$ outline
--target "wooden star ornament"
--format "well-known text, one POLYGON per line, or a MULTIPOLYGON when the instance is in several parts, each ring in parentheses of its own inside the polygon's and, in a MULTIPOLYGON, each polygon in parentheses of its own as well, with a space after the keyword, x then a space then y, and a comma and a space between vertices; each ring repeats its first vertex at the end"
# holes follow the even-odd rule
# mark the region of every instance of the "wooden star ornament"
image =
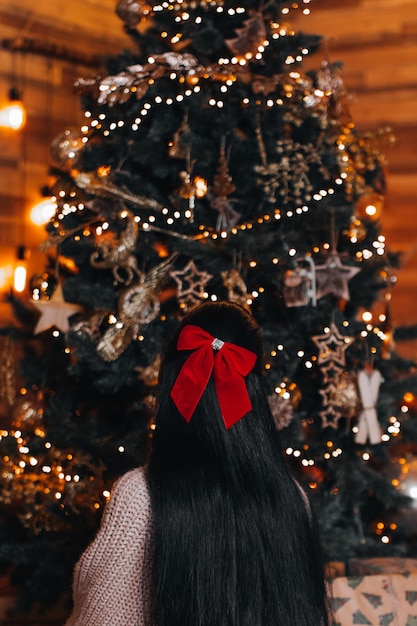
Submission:
POLYGON ((317 299, 319 299, 329 294, 333 294, 345 300, 350 300, 350 296, 348 286, 348 282, 361 270, 358 267, 343 265, 339 254, 333 250, 328 254, 324 263, 316 266, 317 299))
POLYGON ((36 301, 32 300, 32 304, 42 313, 34 330, 35 335, 47 330, 53 326, 65 333, 69 330, 70 326, 69 322, 69 318, 76 313, 80 311, 82 307, 76 304, 65 302, 61 284, 58 284, 53 294, 49 300, 42 300, 36 301))
POLYGON ((313 336, 312 339, 319 349, 318 360, 318 364, 325 363, 330 361, 345 365, 345 351, 351 344, 354 340, 354 337, 345 336, 340 334, 336 325, 332 323, 328 331, 321 335, 313 336))
POLYGON ((190 260, 182 271, 171 271, 171 275, 177 285, 178 290, 177 295, 179 301, 189 306, 193 306, 204 300, 206 286, 208 282, 213 276, 207 272, 198 270, 193 260, 190 260))

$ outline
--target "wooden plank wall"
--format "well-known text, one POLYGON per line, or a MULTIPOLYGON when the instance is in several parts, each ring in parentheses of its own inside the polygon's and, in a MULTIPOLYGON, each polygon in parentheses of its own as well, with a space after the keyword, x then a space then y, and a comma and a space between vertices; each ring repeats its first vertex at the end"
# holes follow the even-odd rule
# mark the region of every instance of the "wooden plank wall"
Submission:
MULTIPOLYGON (((78 98, 73 89, 74 79, 96 72, 87 62, 97 55, 111 54, 131 45, 115 12, 116 0, 2 0, 0 4, 0 39, 29 37, 49 45, 63 46, 79 59, 53 59, 33 54, 16 54, 0 49, 0 107, 10 86, 13 73, 19 78, 28 114, 27 127, 18 135, 0 130, 0 301, 3 278, 11 272, 17 245, 25 244, 32 250, 31 270, 42 270, 44 258, 36 249, 44 237, 42 229, 31 225, 28 219, 29 209, 40 196, 40 188, 48 182, 49 151, 51 140, 67 127, 78 126, 82 120, 78 98), (83 55, 87 58, 83 63, 79 58, 83 55)), ((325 35, 329 59, 343 62, 343 77, 351 98, 351 110, 357 128, 371 130, 384 126, 391 126, 397 139, 396 144, 387 150, 389 192, 382 218, 384 233, 391 248, 402 251, 407 261, 398 275, 398 283, 393 292, 392 309, 395 324, 417 323, 417 63, 417 0, 311 0, 311 15, 304 17, 299 11, 291 12, 289 20, 296 29, 325 35)), ((320 63, 322 55, 315 55, 307 61, 315 67, 320 63)), ((0 303, 0 324, 8 314, 7 308, 0 303)), ((408 347, 409 355, 417 353, 417 346, 408 347)))
MULTIPOLYGON (((397 275, 397 283, 392 293, 392 304, 391 308, 394 325, 417 324, 417 1, 409 0, 319 0, 311 3, 311 14, 307 20, 298 19, 292 23, 299 29, 308 24, 308 32, 326 33, 329 59, 343 62, 343 78, 351 98, 351 112, 357 129, 367 131, 388 126, 393 129, 396 142, 392 147, 386 147, 388 195, 381 219, 383 230, 389 248, 402 252, 404 265, 397 275)), ((400 352, 413 358, 417 357, 417 341, 405 346, 398 346, 400 352)), ((308 63, 314 63, 315 59, 311 58, 308 63)))

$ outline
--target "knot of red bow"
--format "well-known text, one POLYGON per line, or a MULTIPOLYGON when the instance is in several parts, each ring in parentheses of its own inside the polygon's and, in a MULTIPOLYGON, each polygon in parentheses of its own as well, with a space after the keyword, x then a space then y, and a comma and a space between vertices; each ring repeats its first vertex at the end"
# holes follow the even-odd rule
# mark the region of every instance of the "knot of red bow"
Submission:
POLYGON ((189 422, 213 372, 215 388, 223 420, 227 429, 234 424, 252 409, 244 378, 253 368, 257 358, 256 354, 244 348, 232 343, 226 342, 212 336, 200 327, 193 325, 185 325, 178 336, 177 350, 193 350, 183 365, 170 393, 171 397, 184 419, 189 422))

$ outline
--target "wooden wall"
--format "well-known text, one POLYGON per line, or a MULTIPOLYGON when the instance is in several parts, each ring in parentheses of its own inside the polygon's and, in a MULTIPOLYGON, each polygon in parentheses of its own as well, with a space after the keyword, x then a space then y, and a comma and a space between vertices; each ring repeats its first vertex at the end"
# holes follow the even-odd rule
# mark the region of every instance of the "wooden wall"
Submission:
MULTIPOLYGON (((29 208, 40 198, 40 188, 48 182, 49 147, 52 140, 67 127, 79 125, 82 120, 78 98, 72 89, 75 78, 95 73, 94 59, 106 53, 115 53, 131 45, 115 12, 116 0, 2 0, 0 4, 0 39, 30 38, 46 45, 65 47, 69 58, 53 59, 37 54, 14 54, 0 48, 0 104, 5 99, 14 72, 20 81, 29 120, 24 131, 17 135, 0 129, 0 295, 2 280, 11 272, 17 245, 25 244, 32 250, 31 269, 38 272, 43 266, 43 258, 36 248, 44 238, 42 229, 31 225, 28 219, 29 208)), ((393 292, 392 309, 395 324, 417 323, 417 4, 416 0, 311 0, 311 15, 307 17, 292 11, 290 20, 296 29, 326 35, 329 60, 343 62, 343 77, 351 98, 351 111, 357 127, 364 130, 372 130, 382 126, 391 126, 397 139, 396 144, 387 150, 389 192, 382 218, 383 229, 390 247, 403 252, 406 263, 398 274, 398 282, 393 292)), ((8 314, 6 306, 0 304, 0 323, 8 314)), ((315 66, 321 61, 316 54, 308 62, 315 66)), ((417 347, 410 346, 408 354, 417 353, 417 347)))

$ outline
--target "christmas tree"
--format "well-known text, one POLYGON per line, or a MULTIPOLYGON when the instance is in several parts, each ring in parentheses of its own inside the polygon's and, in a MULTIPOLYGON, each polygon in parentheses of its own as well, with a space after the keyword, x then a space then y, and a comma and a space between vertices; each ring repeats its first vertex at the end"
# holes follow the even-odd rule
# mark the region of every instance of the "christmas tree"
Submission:
MULTIPOLYGON (((387 249, 378 221, 385 195, 385 146, 392 140, 389 131, 360 133, 353 123, 339 65, 320 52, 321 38, 291 29, 291 11, 309 12, 309 0, 297 3, 220 0, 168 0, 164 2, 119 0, 115 9, 136 46, 107 61, 107 74, 78 80, 86 124, 66 130, 52 144, 57 212, 48 225, 44 248, 50 260, 43 274, 32 278, 30 303, 14 299, 19 326, 3 330, 2 375, 3 400, 10 409, 10 428, 2 430, 2 520, 0 558, 19 587, 22 606, 52 603, 70 589, 72 566, 95 532, 113 481, 128 469, 145 463, 154 425, 152 421, 161 353, 183 315, 205 299, 234 301, 249 309, 261 325, 266 346, 265 379, 272 411, 291 468, 308 493, 318 514, 329 561, 352 557, 413 553, 415 539, 409 530, 407 479, 414 449, 417 381, 414 364, 397 356, 389 306, 398 258, 387 249), (319 58, 315 71, 303 71, 303 60, 316 52, 319 58)), ((407 339, 415 330, 407 328, 395 336, 407 339)))

